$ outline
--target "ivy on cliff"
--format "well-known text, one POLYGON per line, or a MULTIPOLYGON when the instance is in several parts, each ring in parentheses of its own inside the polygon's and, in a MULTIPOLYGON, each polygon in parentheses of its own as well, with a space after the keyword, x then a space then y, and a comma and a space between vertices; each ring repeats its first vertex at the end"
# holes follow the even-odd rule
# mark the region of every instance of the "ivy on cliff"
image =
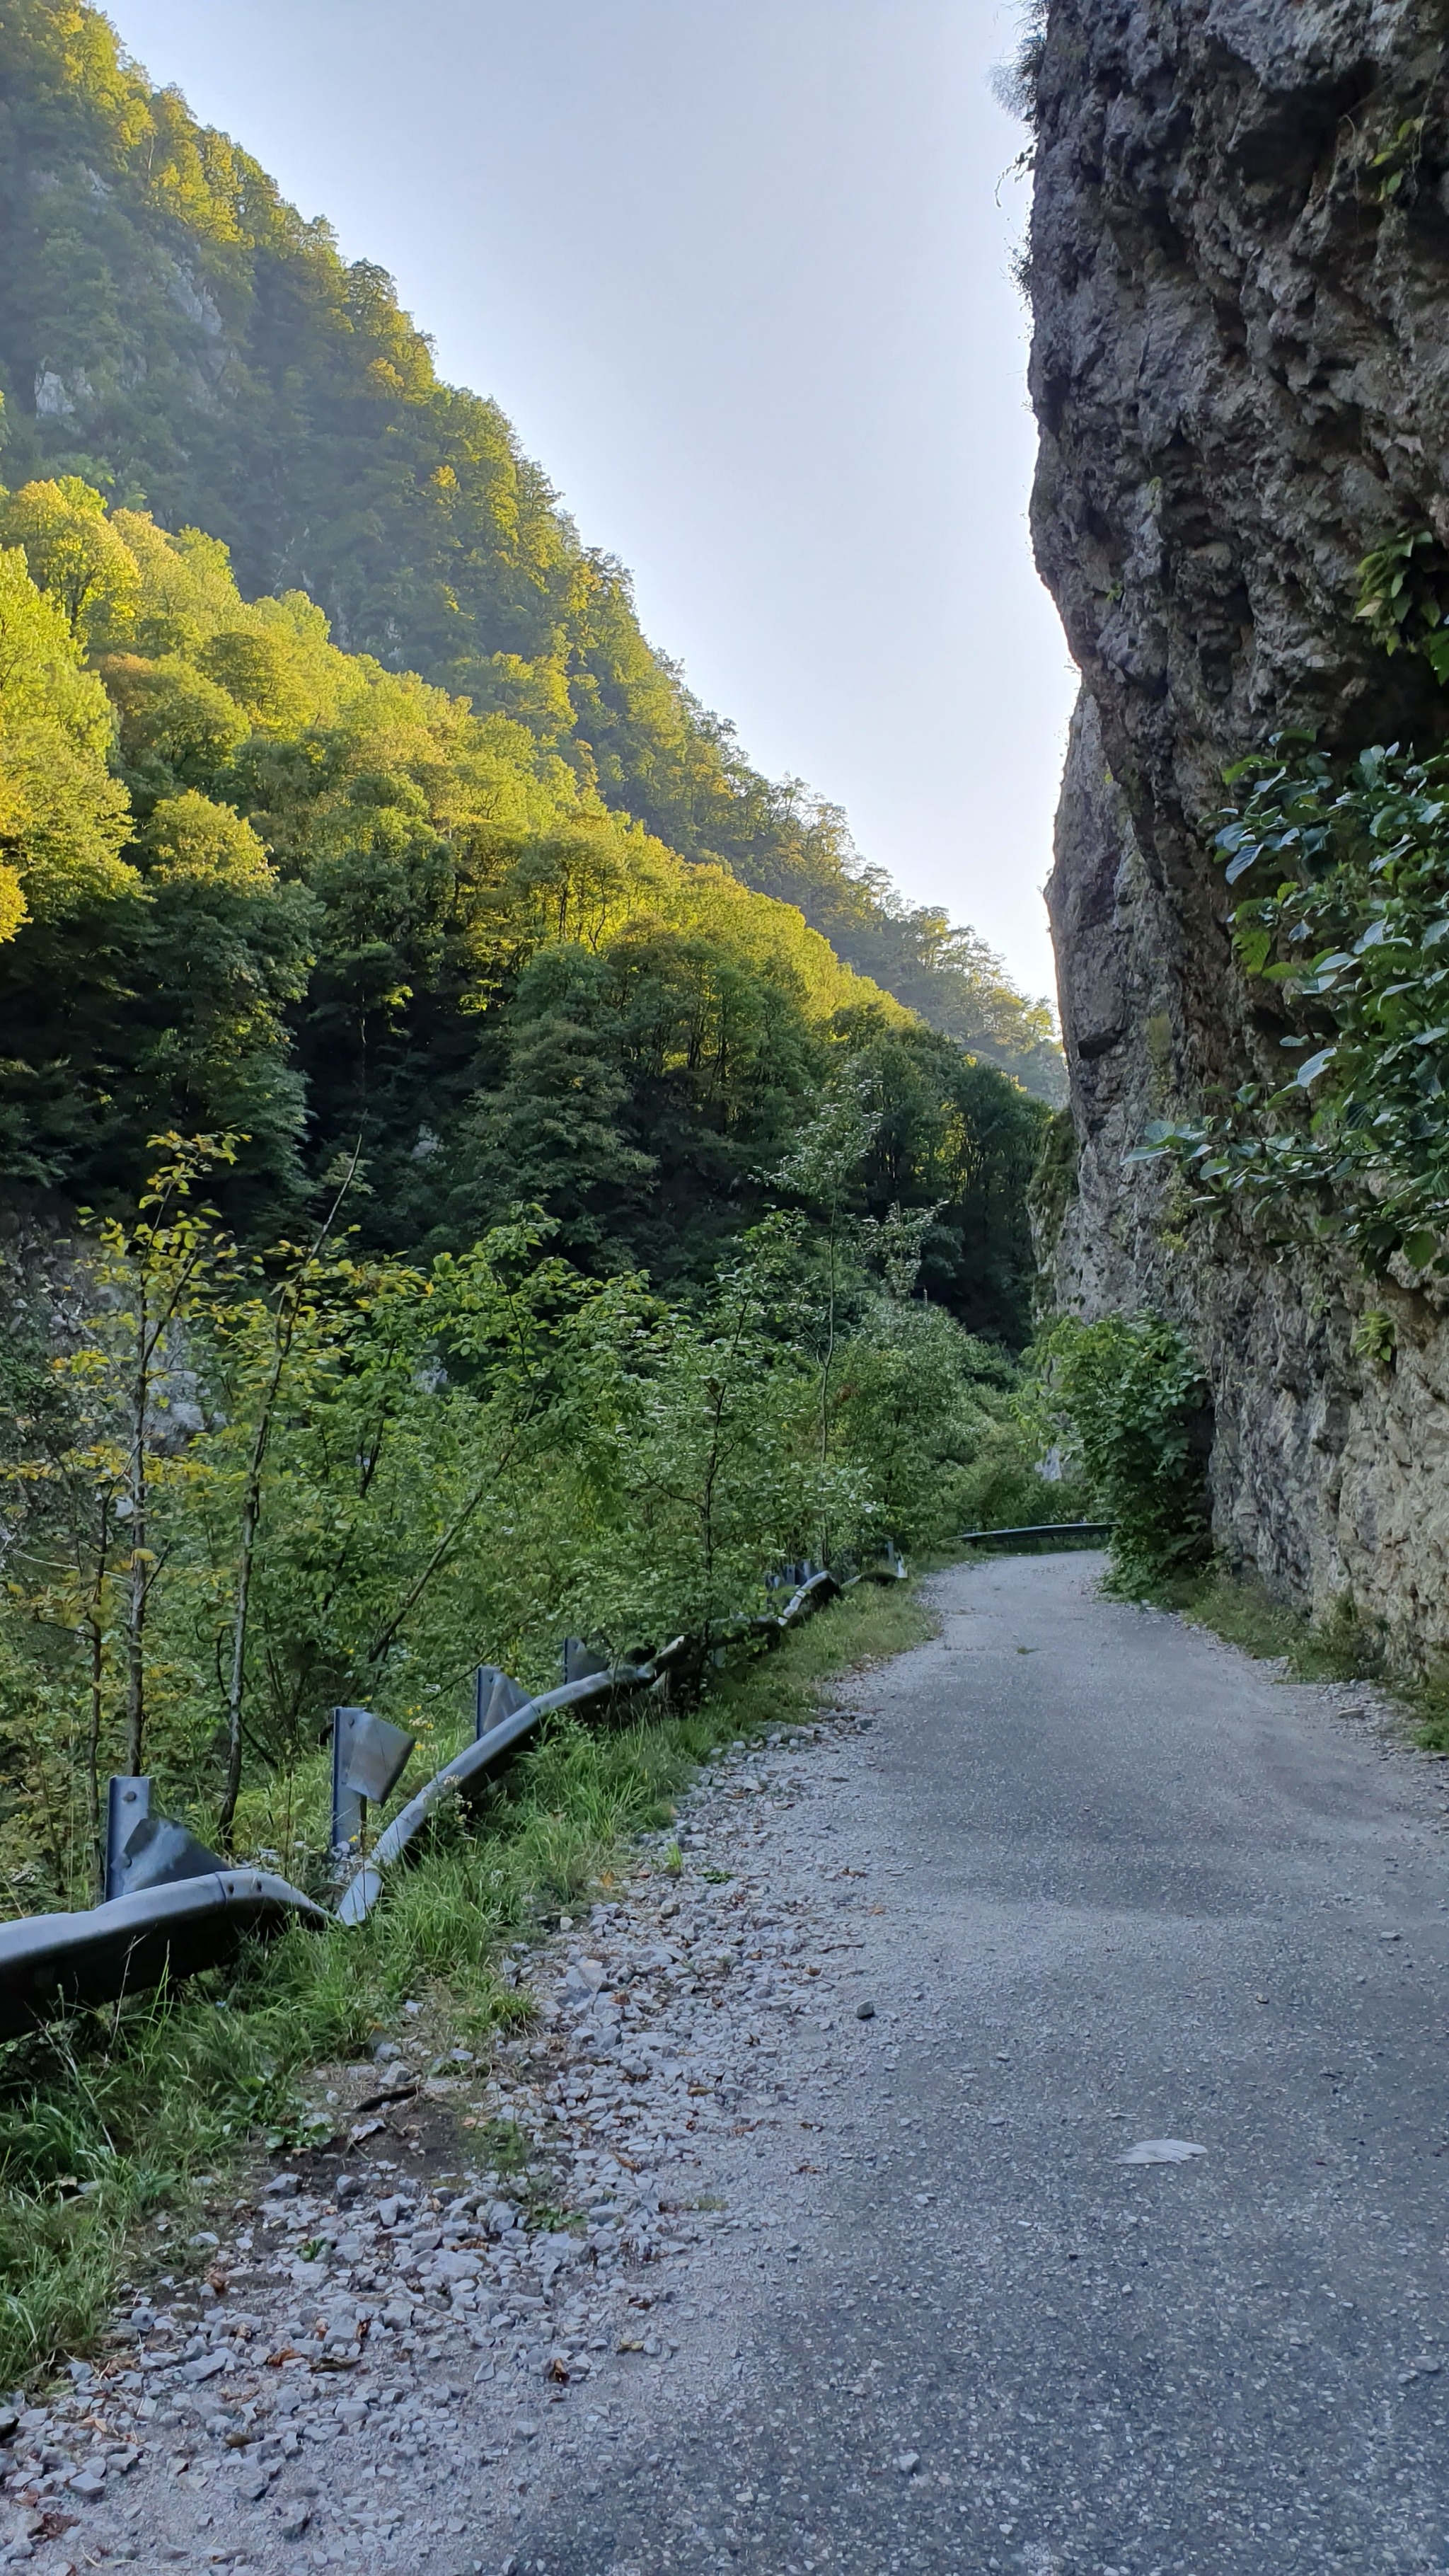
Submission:
POLYGON ((1284 736, 1228 774, 1239 795, 1218 819, 1215 844, 1231 885, 1251 877, 1259 887, 1230 916, 1234 946, 1249 978, 1283 1023, 1277 1046, 1294 1061, 1286 1081, 1245 1080, 1227 1106, 1196 1119, 1152 1122, 1130 1161, 1177 1155, 1196 1176, 1208 1203, 1245 1203, 1289 1240, 1307 1234, 1346 1242, 1369 1273, 1380 1273, 1398 1255, 1415 1271, 1449 1276, 1449 757, 1374 746, 1348 762, 1329 758, 1297 737, 1284 736))

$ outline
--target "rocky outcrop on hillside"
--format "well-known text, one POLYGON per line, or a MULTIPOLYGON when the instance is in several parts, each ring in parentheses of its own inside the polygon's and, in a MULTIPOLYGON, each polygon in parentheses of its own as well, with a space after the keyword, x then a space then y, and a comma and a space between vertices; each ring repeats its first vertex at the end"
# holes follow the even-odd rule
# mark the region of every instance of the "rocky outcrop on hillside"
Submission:
POLYGON ((1270 1066, 1282 1025, 1245 988, 1229 949, 1227 896, 1206 829, 1228 764, 1285 726, 1309 726, 1327 747, 1443 738, 1449 700, 1414 656, 1385 657, 1354 613, 1361 557, 1393 533, 1428 526, 1449 543, 1449 14, 1440 0, 1050 0, 1034 55, 1037 182, 1029 269, 1036 317, 1031 379, 1042 439, 1034 511, 1037 552, 1084 677, 1062 795, 1052 899, 1078 1147, 1078 1184, 1055 1247, 1058 1293, 1086 1313, 1153 1302, 1180 1320, 1204 1358, 1214 1390, 1214 1519, 1221 1544, 1320 1615, 1349 1592, 1409 1652, 1449 1646, 1449 1331, 1409 1289, 1366 1285, 1328 1253, 1273 1257, 1241 1230, 1196 1219, 1163 1166, 1123 1166, 1149 1118, 1194 1107, 1214 1083, 1270 1066), (1354 1355, 1355 1323, 1366 1304, 1392 1307, 1398 1347, 1390 1365, 1354 1355))

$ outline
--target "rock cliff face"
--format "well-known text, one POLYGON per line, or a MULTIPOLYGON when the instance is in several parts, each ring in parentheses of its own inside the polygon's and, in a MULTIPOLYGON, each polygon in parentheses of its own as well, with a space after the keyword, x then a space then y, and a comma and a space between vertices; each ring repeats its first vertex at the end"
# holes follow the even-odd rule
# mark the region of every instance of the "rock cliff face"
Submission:
POLYGON ((1205 1360, 1215 1396, 1213 1479, 1217 1535, 1226 1549, 1321 1615, 1348 1591, 1406 1653, 1449 1649, 1449 1327, 1407 1290, 1366 1285, 1329 1254, 1273 1261, 1242 1232, 1182 1214, 1183 1188, 1159 1166, 1122 1168, 1146 1121, 1274 1061, 1279 1028, 1251 1005, 1229 951, 1226 895, 1205 828, 1228 763, 1285 725, 1311 725, 1326 748, 1444 737, 1449 701, 1419 660, 1384 656, 1354 617, 1359 560, 1389 534, 1430 524, 1449 543, 1449 7, 1424 0, 1049 0, 1036 68, 1037 184, 1032 240, 1033 391, 1042 437, 1034 516, 1038 554, 1084 677, 1060 808, 1053 904, 1080 1173, 1056 1249, 1059 1292, 1086 1313, 1153 1302, 1179 1319, 1205 1360), (1389 1367, 1353 1355, 1354 1323, 1365 1305, 1392 1307, 1399 1347, 1389 1367))

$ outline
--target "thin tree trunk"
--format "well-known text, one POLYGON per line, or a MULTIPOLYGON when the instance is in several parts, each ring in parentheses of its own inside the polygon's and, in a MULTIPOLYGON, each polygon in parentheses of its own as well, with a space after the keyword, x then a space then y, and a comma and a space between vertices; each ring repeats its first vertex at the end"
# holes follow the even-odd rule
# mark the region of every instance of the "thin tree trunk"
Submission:
POLYGON ((468 1525, 482 1505, 491 1487, 508 1471, 515 1447, 534 1415, 531 1407, 523 1421, 516 1423, 507 1446, 474 1489, 436 1545, 430 1557, 391 1618, 370 1645, 362 1661, 375 1665, 385 1655, 401 1626, 455 1548, 468 1525))
POLYGON ((297 1300, 288 1302, 285 1325, 280 1311, 273 1361, 254 1436, 244 1497, 228 1691, 228 1749, 224 1792, 218 1820, 219 1839, 224 1853, 230 1846, 242 1770, 245 1657, 256 1540, 261 1514, 263 1468, 284 1367, 292 1342, 297 1300))
POLYGON ((102 1496, 94 1582, 87 1620, 90 1648, 90 1696, 86 1754, 86 1789, 93 1876, 98 1898, 104 1896, 104 1852, 99 1807, 99 1751, 103 1717, 105 1627, 104 1622, 104 1589, 108 1567, 111 1497, 109 1493, 102 1496))
POLYGON ((129 1569, 126 1628, 126 1664, 127 1770, 131 1776, 140 1775, 144 1751, 145 1715, 144 1631, 148 1596, 146 1426, 152 1346, 149 1339, 144 1281, 139 1290, 140 1307, 137 1334, 137 1368, 134 1389, 133 1449, 130 1480, 129 1569))
POLYGON ((367 1650, 365 1661, 373 1665, 381 1660, 407 1617, 460 1540, 469 1522, 480 1508, 490 1488, 507 1468, 511 1452, 511 1448, 479 1483, 438 1542, 427 1562, 394 1614, 367 1650))
POLYGON ((332 1227, 357 1168, 360 1144, 303 1262, 279 1298, 274 1331, 273 1359, 254 1434, 243 1506, 228 1692, 228 1734, 227 1769, 217 1828, 223 1853, 230 1848, 242 1771, 246 1643, 257 1535, 261 1518, 264 1465, 286 1365, 293 1344, 302 1291, 332 1227))
MULTIPOLYGON (((829 1399, 836 1333, 838 1211, 838 1200, 832 1199, 829 1237, 827 1333, 821 1380, 820 1454, 822 1470, 828 1468, 829 1450, 829 1399)), ((828 1563, 830 1543, 828 1509, 823 1508, 820 1538, 822 1564, 828 1563)))

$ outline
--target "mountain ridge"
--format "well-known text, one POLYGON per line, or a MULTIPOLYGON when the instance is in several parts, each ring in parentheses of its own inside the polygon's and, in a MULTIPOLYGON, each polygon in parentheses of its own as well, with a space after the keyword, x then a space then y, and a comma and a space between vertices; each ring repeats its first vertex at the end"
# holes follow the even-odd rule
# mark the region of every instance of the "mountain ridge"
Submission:
POLYGON ((335 641, 521 723, 615 809, 627 812, 687 858, 717 861, 757 890, 796 904, 844 958, 942 1031, 1049 1099, 1062 1097, 1061 1064, 1046 1006, 1023 1001, 986 945, 934 907, 912 907, 854 851, 843 814, 793 781, 769 782, 744 759, 729 723, 705 710, 640 629, 627 574, 612 556, 586 545, 495 402, 439 380, 430 346, 375 263, 343 261, 327 223, 302 219, 250 154, 192 117, 178 91, 154 89, 100 12, 75 0, 8 0, 0 12, 0 384, 5 404, 7 482, 74 472, 175 527, 198 525, 227 543, 244 593, 302 589, 326 611, 335 641))

